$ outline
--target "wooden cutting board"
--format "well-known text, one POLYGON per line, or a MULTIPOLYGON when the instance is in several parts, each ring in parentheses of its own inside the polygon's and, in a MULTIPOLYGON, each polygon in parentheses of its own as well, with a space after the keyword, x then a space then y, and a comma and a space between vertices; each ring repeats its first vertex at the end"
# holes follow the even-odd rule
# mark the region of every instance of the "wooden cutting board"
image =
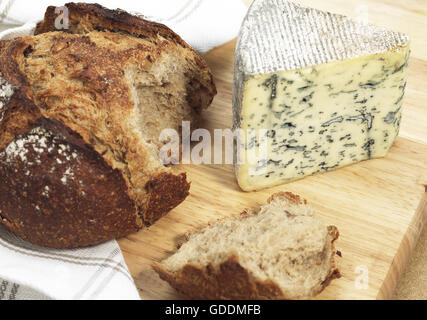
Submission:
MULTIPOLYGON (((342 278, 335 280, 316 298, 323 299, 379 299, 390 298, 399 276, 405 266, 418 238, 427 210, 427 94, 424 90, 427 82, 427 48, 426 41, 419 30, 427 30, 427 14, 423 18, 412 22, 411 30, 402 26, 401 30, 413 36, 413 52, 410 64, 410 72, 405 101, 401 132, 389 154, 385 158, 367 161, 331 172, 309 177, 292 183, 252 193, 242 192, 237 185, 231 165, 178 165, 177 169, 186 171, 192 183, 189 198, 153 226, 119 241, 127 264, 143 299, 182 299, 179 295, 151 269, 150 265, 169 256, 183 239, 183 234, 216 219, 238 213, 245 208, 263 204, 270 195, 279 191, 290 191, 305 197, 327 223, 336 225, 341 233, 335 245, 342 253, 342 258, 337 257, 342 278)), ((208 53, 206 59, 215 77, 218 93, 212 105, 204 114, 204 127, 212 131, 216 128, 229 128, 231 124, 231 107, 234 45, 233 41, 208 53)), ((389 0, 367 1, 358 2, 370 5, 383 5, 402 12, 401 20, 410 20, 406 8, 394 8, 389 0)), ((391 17, 376 24, 396 28, 396 22, 391 17)), ((340 11, 332 11, 351 15, 351 10, 347 5, 340 11)), ((334 0, 327 3, 332 6, 331 2, 343 6, 342 1, 334 0)), ((423 16, 423 12, 414 13, 414 17, 423 16)), ((307 4, 314 1, 299 1, 307 4)))

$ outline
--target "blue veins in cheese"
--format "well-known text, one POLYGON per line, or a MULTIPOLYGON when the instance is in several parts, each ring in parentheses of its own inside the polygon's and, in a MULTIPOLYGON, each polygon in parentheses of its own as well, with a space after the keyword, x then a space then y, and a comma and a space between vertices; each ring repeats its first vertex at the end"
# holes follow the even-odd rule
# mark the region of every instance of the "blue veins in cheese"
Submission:
POLYGON ((409 39, 406 35, 351 20, 345 17, 303 7, 284 0, 255 0, 243 23, 236 49, 235 75, 233 93, 233 129, 242 129, 238 143, 235 168, 238 183, 243 190, 250 191, 285 183, 310 175, 335 169, 364 160, 385 156, 398 134, 407 75, 409 51, 409 39))

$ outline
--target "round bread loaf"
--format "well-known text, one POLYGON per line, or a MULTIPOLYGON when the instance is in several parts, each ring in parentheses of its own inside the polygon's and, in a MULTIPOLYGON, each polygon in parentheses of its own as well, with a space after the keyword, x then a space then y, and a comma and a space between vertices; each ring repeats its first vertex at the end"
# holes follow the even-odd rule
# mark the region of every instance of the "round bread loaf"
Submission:
POLYGON ((177 173, 162 164, 159 158, 159 135, 162 129, 169 128, 179 131, 183 120, 191 121, 193 128, 200 117, 201 111, 211 103, 216 91, 212 76, 204 60, 177 35, 165 26, 136 17, 120 10, 108 10, 98 5, 68 3, 69 29, 60 31, 55 30, 55 7, 47 8, 44 21, 39 24, 34 35, 0 43, 0 221, 13 233, 34 244, 55 248, 71 248, 87 246, 124 236, 156 221, 184 200, 188 196, 190 186, 184 173, 177 173))

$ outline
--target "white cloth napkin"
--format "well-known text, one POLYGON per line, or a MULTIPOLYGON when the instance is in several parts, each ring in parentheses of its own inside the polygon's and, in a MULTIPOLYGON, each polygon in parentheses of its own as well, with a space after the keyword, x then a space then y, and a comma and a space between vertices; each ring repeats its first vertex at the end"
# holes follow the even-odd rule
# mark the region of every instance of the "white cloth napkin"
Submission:
MULTIPOLYGON (((113 9, 120 8, 127 11, 144 15, 147 19, 167 25, 198 51, 203 53, 236 37, 247 9, 241 0, 138 0, 93 0, 104 6, 113 9)), ((6 31, 0 34, 0 39, 8 39, 26 34, 33 31, 37 21, 42 20, 46 7, 50 5, 61 6, 70 1, 52 0, 41 0, 35 1, 19 0, 0 1, 0 21, 7 24, 20 25, 27 24, 19 29, 6 31)))
POLYGON ((39 247, 26 242, 7 231, 4 227, 0 225, 0 300, 33 299, 139 299, 138 291, 125 263, 119 247, 116 241, 110 241, 100 245, 83 249, 67 250, 56 250, 39 247))
MULTIPOLYGON (((5 299, 139 299, 139 295, 116 240, 89 248, 72 250, 55 250, 38 247, 30 244, 13 235, 0 225, 0 300, 5 299)), ((246 10, 241 0, 154 0, 126 1, 101 0, 97 2, 109 8, 120 8, 128 11, 141 13, 148 19, 162 23, 170 27, 199 52, 205 52, 236 37, 246 10)), ((0 40, 4 40, 32 34, 37 22, 43 18, 45 8, 49 5, 62 6, 66 1, 46 0, 31 1, 25 0, 0 1, 0 23, 16 25, 17 27, 0 32, 0 40)))

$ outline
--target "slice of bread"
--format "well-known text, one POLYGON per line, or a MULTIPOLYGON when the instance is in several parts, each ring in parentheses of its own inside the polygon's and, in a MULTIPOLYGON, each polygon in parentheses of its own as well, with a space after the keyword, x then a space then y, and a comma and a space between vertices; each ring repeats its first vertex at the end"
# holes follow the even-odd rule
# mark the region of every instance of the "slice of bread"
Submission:
POLYGON ((160 277, 182 294, 195 299, 303 299, 313 297, 324 289, 331 280, 340 276, 334 260, 336 252, 333 244, 339 234, 336 226, 326 226, 322 220, 315 215, 313 210, 306 201, 291 193, 277 193, 268 199, 268 204, 263 206, 257 211, 244 211, 241 215, 218 221, 199 232, 191 235, 175 254, 165 260, 161 264, 155 263, 153 267, 160 277))

